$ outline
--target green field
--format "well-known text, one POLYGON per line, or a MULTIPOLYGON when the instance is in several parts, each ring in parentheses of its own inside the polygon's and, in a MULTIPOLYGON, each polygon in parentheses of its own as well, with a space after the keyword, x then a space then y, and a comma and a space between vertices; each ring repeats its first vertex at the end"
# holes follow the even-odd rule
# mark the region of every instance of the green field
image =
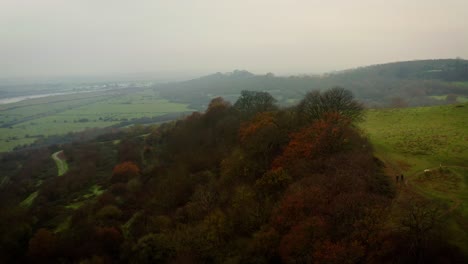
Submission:
MULTIPOLYGON (((468 104, 460 105, 452 105, 399 109, 390 109, 368 110, 366 119, 361 126, 368 135, 375 148, 376 156, 385 162, 388 174, 405 174, 409 183, 404 187, 407 191, 414 192, 434 201, 440 202, 446 209, 444 220, 449 232, 450 241, 461 248, 468 255, 468 104), (431 170, 425 173, 424 169, 431 170)), ((400 196, 404 196, 405 192, 401 192, 400 196)))
POLYGON ((158 92, 150 88, 142 88, 133 90, 116 90, 54 96, 28 100, 10 104, 0 105, 0 151, 11 151, 14 147, 32 143, 39 138, 54 135, 61 135, 71 132, 81 131, 88 128, 107 127, 133 118, 154 117, 168 113, 190 111, 186 104, 173 103, 159 97, 158 92))
POLYGON ((390 109, 368 110, 366 120, 362 125, 376 149, 378 154, 384 154, 402 163, 406 164, 405 171, 411 173, 428 168, 443 165, 466 165, 468 160, 468 104, 462 105, 452 105, 398 109, 390 109))

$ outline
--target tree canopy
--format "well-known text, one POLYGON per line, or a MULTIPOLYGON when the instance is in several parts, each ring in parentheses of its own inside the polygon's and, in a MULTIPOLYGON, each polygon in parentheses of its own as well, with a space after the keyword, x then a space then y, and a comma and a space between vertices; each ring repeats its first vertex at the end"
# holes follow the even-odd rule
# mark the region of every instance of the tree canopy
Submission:
POLYGON ((239 98, 234 105, 234 108, 242 113, 247 115, 251 115, 256 113, 270 111, 277 109, 276 103, 276 99, 272 97, 269 93, 265 92, 243 90, 239 98))
POLYGON ((356 100, 355 100, 352 92, 341 87, 335 87, 323 92, 317 91, 313 91, 306 94, 303 100, 299 103, 298 108, 299 112, 305 120, 310 121, 320 119, 326 113, 334 112, 353 121, 362 121, 364 107, 356 100))

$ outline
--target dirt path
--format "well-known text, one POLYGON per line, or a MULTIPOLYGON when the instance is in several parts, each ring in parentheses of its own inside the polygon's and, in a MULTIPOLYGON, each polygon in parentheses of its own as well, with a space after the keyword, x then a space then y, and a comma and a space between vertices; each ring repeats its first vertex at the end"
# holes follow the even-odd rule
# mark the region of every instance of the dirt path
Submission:
POLYGON ((58 170, 58 176, 62 176, 64 174, 68 171, 68 165, 66 161, 64 160, 63 155, 63 150, 56 152, 53 155, 52 153, 52 158, 55 162, 57 166, 58 170))

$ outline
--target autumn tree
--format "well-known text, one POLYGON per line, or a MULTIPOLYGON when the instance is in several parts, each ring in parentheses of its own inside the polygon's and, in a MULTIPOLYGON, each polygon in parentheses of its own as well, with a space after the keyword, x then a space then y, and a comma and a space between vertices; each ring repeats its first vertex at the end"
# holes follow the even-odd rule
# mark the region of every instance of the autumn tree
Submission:
POLYGON ((121 162, 130 162, 141 163, 141 154, 143 147, 143 142, 142 138, 136 137, 130 137, 128 138, 124 138, 119 144, 118 154, 120 163, 121 162))
POLYGON ((115 183, 118 182, 122 182, 126 183, 127 181, 140 175, 140 170, 138 166, 134 163, 129 161, 118 164, 114 167, 111 181, 115 183))
POLYGON ((197 243, 197 249, 205 258, 209 259, 213 256, 220 255, 222 249, 228 240, 229 241, 233 233, 231 228, 230 221, 227 217, 225 213, 219 209, 215 209, 209 214, 205 217, 201 223, 196 226, 195 235, 195 243, 197 243))
POLYGON ((215 148, 223 148, 231 146, 235 142, 236 138, 236 131, 239 125, 240 120, 232 111, 231 103, 219 97, 213 99, 210 103, 206 112, 202 119, 202 124, 207 125, 204 130, 206 130, 204 136, 208 137, 212 142, 215 148))
POLYGON ((259 225, 267 219, 267 214, 266 213, 270 208, 266 207, 264 201, 259 200, 254 190, 249 186, 238 186, 235 190, 232 198, 230 204, 232 205, 229 209, 230 218, 229 218, 232 222, 235 230, 239 233, 247 235, 258 229, 259 225))
POLYGON ((260 227, 260 230, 254 233, 252 238, 249 242, 247 246, 246 252, 242 263, 280 263, 280 258, 277 251, 278 246, 280 242, 281 237, 277 231, 273 228, 267 225, 260 227))
POLYGON ((213 126, 214 125, 222 119, 222 117, 229 113, 229 111, 231 107, 231 103, 225 100, 221 97, 217 97, 211 100, 205 113, 202 117, 203 123, 198 123, 201 124, 205 124, 209 127, 213 126))
POLYGON ((237 142, 237 132, 239 121, 233 113, 229 103, 219 96, 212 100, 207 110, 204 114, 194 113, 183 120, 177 121, 172 129, 166 133, 163 144, 160 147, 160 154, 157 159, 162 163, 166 164, 171 163, 185 164, 190 172, 196 172, 212 166, 218 162, 218 160, 228 153, 229 149, 237 142))
POLYGON ((28 254, 33 261, 33 262, 46 263, 51 261, 50 257, 53 257, 56 252, 57 248, 57 240, 54 234, 46 229, 42 228, 36 232, 34 236, 30 239, 29 244, 28 254))
MULTIPOLYGON (((268 167, 274 156, 280 151, 280 147, 287 141, 286 134, 280 129, 273 112, 262 112, 257 114, 250 120, 241 124, 239 131, 239 136, 242 148, 246 153, 248 158, 254 160, 258 166, 258 172, 263 174, 268 167)), ((255 175, 259 177, 261 175, 255 175)))
POLYGON ((282 155, 276 158, 273 163, 273 167, 288 167, 302 160, 306 160, 310 161, 316 158, 327 156, 340 150, 350 143, 351 136, 355 136, 356 132, 354 132, 350 126, 350 120, 336 112, 325 113, 321 119, 315 121, 309 126, 303 128, 297 132, 292 133, 288 144, 285 148, 282 155))
POLYGON ((130 263, 143 263, 141 264, 149 263, 165 263, 172 258, 175 254, 174 247, 172 241, 166 236, 162 234, 153 234, 151 233, 139 239, 137 243, 133 245, 132 250, 131 248, 132 254, 130 261, 130 263))
POLYGON ((108 254, 110 256, 114 258, 118 258, 119 254, 119 247, 123 240, 123 237, 120 231, 115 227, 97 227, 95 230, 96 239, 102 251, 102 253, 108 254))
POLYGON ((265 196, 271 196, 274 198, 282 193, 292 181, 291 177, 282 167, 278 167, 271 170, 265 173, 261 178, 257 179, 255 183, 255 187, 265 196))

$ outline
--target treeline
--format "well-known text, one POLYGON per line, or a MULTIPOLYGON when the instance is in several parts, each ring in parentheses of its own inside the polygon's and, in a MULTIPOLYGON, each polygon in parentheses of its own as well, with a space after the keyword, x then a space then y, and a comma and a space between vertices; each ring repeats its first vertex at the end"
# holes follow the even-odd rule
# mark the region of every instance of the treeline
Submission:
MULTIPOLYGON (((427 220, 434 220, 437 214, 414 214, 424 208, 433 213, 431 206, 417 206, 402 210, 402 221, 391 219, 390 212, 395 196, 395 185, 383 172, 382 163, 374 157, 371 145, 356 125, 363 116, 362 105, 355 100, 350 92, 339 87, 322 92, 307 93, 298 106, 284 109, 277 106, 274 98, 269 93, 244 91, 234 105, 219 97, 212 100, 204 113, 196 112, 183 119, 155 127, 138 127, 121 137, 119 142, 90 142, 62 146, 71 170, 60 178, 41 171, 51 165, 41 162, 12 168, 11 179, 0 191, 1 260, 5 262, 60 263, 369 263, 399 263, 454 261, 462 259, 459 253, 436 236, 436 226, 426 226, 427 220), (38 195, 30 207, 16 206, 28 193, 21 187, 37 185, 38 195), (89 193, 93 186, 99 186, 103 193, 89 193)), ((14 158, 10 157, 1 161, 12 163, 14 158)), ((45 150, 44 157, 51 154, 51 150, 45 150)))

